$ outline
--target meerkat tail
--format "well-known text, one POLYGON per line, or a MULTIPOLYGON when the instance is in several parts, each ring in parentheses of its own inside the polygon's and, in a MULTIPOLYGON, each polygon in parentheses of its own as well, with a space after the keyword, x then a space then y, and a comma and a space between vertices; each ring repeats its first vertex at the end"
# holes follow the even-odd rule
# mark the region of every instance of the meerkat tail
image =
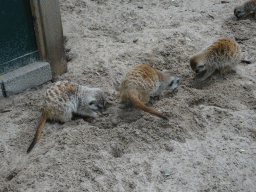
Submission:
POLYGON ((30 152, 33 148, 39 139, 40 136, 43 129, 45 123, 47 119, 45 118, 47 117, 42 116, 38 125, 38 127, 35 135, 34 138, 27 151, 27 154, 30 153, 30 152))
POLYGON ((151 108, 147 106, 142 102, 139 100, 138 96, 132 95, 134 94, 129 94, 129 98, 135 106, 142 110, 151 114, 159 117, 165 119, 163 120, 168 120, 168 118, 161 114, 157 112, 151 108))
POLYGON ((243 60, 241 60, 241 63, 250 64, 251 64, 251 61, 243 60))

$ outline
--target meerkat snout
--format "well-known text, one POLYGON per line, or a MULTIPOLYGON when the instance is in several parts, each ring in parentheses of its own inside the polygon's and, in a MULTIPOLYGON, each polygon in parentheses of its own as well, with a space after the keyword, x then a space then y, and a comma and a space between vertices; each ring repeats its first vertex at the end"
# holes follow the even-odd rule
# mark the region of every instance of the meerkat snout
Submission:
POLYGON ((202 72, 206 70, 205 67, 206 66, 198 66, 194 71, 196 72, 194 73, 198 73, 197 74, 202 72))
POLYGON ((237 19, 241 18, 243 14, 241 13, 243 13, 241 9, 242 8, 235 8, 234 11, 234 15, 235 15, 237 19))

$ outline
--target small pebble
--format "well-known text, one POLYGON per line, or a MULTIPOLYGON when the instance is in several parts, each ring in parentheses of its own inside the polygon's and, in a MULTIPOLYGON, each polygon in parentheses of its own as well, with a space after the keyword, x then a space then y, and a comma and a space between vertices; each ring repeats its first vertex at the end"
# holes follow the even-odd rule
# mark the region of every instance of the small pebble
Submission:
POLYGON ((227 1, 221 1, 222 4, 226 3, 230 3, 227 1))
POLYGON ((112 124, 114 127, 117 126, 118 122, 116 118, 115 117, 111 117, 110 120, 112 124))
POLYGON ((135 43, 138 41, 138 38, 137 38, 132 41, 135 43))

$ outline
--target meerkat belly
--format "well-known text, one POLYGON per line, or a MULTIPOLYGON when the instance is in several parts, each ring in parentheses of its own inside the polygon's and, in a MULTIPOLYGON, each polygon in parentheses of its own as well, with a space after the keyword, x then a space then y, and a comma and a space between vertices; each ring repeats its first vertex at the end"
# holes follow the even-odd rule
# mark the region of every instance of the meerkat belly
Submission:
POLYGON ((77 107, 78 103, 76 98, 74 97, 67 100, 66 100, 62 98, 57 98, 57 101, 46 102, 43 108, 43 112, 46 113, 49 119, 60 120, 66 122, 64 121, 69 121, 72 117, 72 113, 76 113, 77 111, 77 107))
POLYGON ((238 55, 236 58, 236 55, 227 56, 223 55, 225 56, 221 56, 217 59, 211 62, 211 65, 215 67, 215 68, 219 70, 226 67, 231 67, 235 65, 239 62, 240 58, 238 55))
POLYGON ((151 96, 155 96, 159 94, 158 93, 160 89, 160 84, 159 82, 155 82, 151 81, 152 82, 144 81, 138 81, 140 82, 131 83, 130 87, 136 87, 137 90, 141 92, 145 92, 147 94, 151 96))

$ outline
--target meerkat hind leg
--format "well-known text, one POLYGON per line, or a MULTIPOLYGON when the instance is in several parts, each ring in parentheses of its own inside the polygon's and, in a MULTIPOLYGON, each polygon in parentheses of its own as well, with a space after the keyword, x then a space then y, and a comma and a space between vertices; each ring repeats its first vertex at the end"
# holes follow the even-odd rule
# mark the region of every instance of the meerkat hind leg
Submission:
POLYGON ((204 81, 205 80, 214 73, 216 69, 212 67, 208 69, 204 75, 200 80, 200 81, 204 81))
POLYGON ((160 95, 155 95, 157 96, 153 96, 152 99, 153 100, 160 100, 160 95))
POLYGON ((59 115, 59 116, 52 119, 53 120, 60 123, 61 124, 63 124, 71 120, 73 115, 72 116, 72 112, 67 112, 61 115, 59 115))
POLYGON ((220 73, 223 74, 227 72, 227 71, 231 69, 231 67, 229 66, 225 66, 224 68, 220 69, 220 73))
POLYGON ((121 101, 121 104, 120 108, 130 108, 134 105, 133 104, 130 100, 124 100, 126 101, 121 101))
POLYGON ((140 101, 144 103, 144 104, 149 102, 150 100, 150 96, 148 94, 144 93, 143 92, 141 96, 139 96, 140 101))

